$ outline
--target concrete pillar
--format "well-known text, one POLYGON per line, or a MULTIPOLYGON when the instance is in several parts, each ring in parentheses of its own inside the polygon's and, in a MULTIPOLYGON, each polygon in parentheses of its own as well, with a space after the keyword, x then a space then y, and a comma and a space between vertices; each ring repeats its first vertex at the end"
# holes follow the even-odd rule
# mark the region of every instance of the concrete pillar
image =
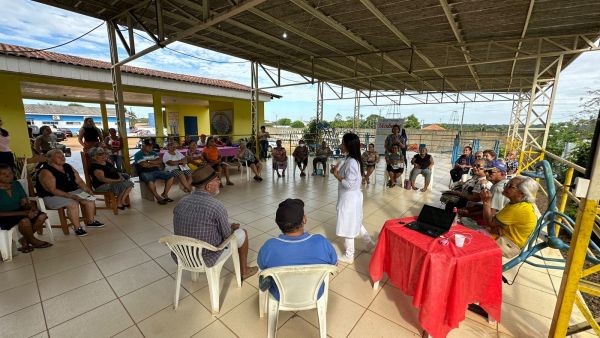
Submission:
POLYGON ((164 139, 164 130, 163 128, 164 124, 163 119, 167 117, 163 116, 161 97, 160 94, 154 93, 153 96, 154 122, 155 121, 154 127, 157 138, 157 141, 162 147, 164 139))
POLYGON ((20 81, 17 76, 7 75, 0 75, 0 117, 3 122, 3 128, 9 132, 10 138, 10 147, 13 153, 20 157, 30 157, 32 156, 25 116, 25 112, 20 89, 20 81))
POLYGON ((101 114, 102 122, 102 128, 105 135, 105 137, 108 133, 109 126, 108 123, 108 116, 106 104, 105 102, 101 102, 100 105, 101 114))

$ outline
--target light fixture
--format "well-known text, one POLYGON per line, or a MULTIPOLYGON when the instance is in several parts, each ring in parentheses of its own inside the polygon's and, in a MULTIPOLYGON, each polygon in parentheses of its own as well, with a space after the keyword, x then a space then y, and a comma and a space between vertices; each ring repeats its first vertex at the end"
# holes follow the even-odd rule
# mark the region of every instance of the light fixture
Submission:
POLYGON ((287 37, 287 33, 284 31, 282 35, 282 36, 285 40, 287 37))

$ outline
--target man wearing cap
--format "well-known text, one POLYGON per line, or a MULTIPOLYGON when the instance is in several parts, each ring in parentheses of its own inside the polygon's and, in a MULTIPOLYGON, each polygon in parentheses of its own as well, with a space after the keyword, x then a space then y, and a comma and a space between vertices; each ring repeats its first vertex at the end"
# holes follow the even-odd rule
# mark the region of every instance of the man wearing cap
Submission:
MULTIPOLYGON (((248 243, 247 231, 241 229, 238 223, 229 224, 227 211, 221 202, 214 197, 220 192, 220 178, 210 166, 203 166, 192 173, 192 184, 195 188, 193 193, 181 199, 173 211, 173 223, 175 235, 191 237, 208 243, 215 246, 220 246, 233 232, 237 241, 242 278, 245 279, 253 275, 258 271, 257 267, 247 267, 248 243)), ((210 267, 215 265, 223 251, 233 249, 228 247, 222 251, 215 252, 203 250, 202 256, 206 265, 210 267)))
POLYGON ((487 180, 493 183, 493 185, 489 191, 492 195, 491 200, 491 207, 495 213, 503 209, 505 205, 509 203, 509 199, 503 195, 504 187, 510 181, 506 178, 507 168, 505 163, 501 160, 492 160, 489 166, 485 168, 487 180))
MULTIPOLYGON (((261 270, 274 267, 283 266, 318 264, 329 264, 333 265, 337 264, 337 256, 335 250, 331 244, 326 238, 319 234, 311 234, 303 230, 307 220, 304 210, 304 204, 302 200, 298 199, 287 199, 278 206, 275 220, 282 233, 278 237, 267 240, 260 250, 258 255, 257 262, 261 270)), ((273 282, 270 288, 271 294, 277 299, 279 299, 279 293, 275 284, 273 282)), ((318 296, 320 297, 324 291, 324 287, 321 286, 318 296)))
POLYGON ((199 140, 197 141, 197 145, 200 147, 205 147, 207 144, 207 136, 205 134, 201 134, 199 140))
POLYGON ((168 193, 173 183, 174 179, 172 173, 161 170, 162 161, 157 153, 153 149, 154 143, 149 139, 144 139, 141 150, 134 155, 134 160, 140 181, 144 182, 157 200, 158 204, 164 205, 168 202, 174 201, 168 197, 168 193), (155 183, 156 180, 165 180, 165 185, 162 195, 158 194, 155 183))

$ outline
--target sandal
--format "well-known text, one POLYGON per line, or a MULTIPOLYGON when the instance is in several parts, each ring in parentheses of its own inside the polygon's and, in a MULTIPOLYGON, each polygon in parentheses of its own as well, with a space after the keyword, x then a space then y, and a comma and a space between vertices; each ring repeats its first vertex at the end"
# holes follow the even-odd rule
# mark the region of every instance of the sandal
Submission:
POLYGON ((34 249, 33 247, 29 246, 23 246, 17 249, 17 250, 23 253, 29 253, 33 251, 34 249))
POLYGON ((244 274, 243 274, 241 279, 244 280, 245 280, 250 277, 254 275, 258 272, 258 267, 254 267, 249 267, 247 268, 247 272, 244 274))
POLYGON ((45 241, 40 244, 36 245, 32 245, 33 248, 47 248, 53 246, 53 244, 48 242, 45 242, 45 241))

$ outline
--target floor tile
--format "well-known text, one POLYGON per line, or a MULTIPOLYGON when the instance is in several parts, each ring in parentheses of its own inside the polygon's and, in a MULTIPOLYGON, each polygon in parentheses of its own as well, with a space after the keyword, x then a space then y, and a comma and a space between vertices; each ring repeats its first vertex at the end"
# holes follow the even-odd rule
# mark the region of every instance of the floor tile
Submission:
POLYGON ((137 327, 138 326, 132 326, 127 329, 123 331, 112 337, 113 338, 144 338, 144 337, 137 327))
POLYGON ((154 228, 136 233, 130 235, 131 239, 135 242, 140 246, 145 244, 158 242, 160 238, 168 235, 172 235, 168 231, 161 227, 157 227, 159 228, 154 228))
POLYGON ((151 259, 144 251, 139 248, 135 248, 109 257, 107 257, 97 261, 98 266, 104 275, 105 276, 109 276, 132 267, 133 267, 150 260, 151 259))
POLYGON ((136 247, 136 243, 126 237, 121 237, 102 244, 98 243, 94 246, 88 247, 87 251, 88 250, 90 254, 95 260, 99 260, 122 252, 130 250, 136 247))
POLYGON ((39 262, 34 262, 37 279, 40 279, 84 265, 92 262, 92 257, 84 250, 80 250, 61 256, 39 262))
POLYGON ((253 211, 245 211, 247 212, 240 213, 235 215, 234 217, 242 222, 242 224, 250 223, 253 221, 264 218, 265 217, 261 214, 253 211))
MULTIPOLYGON (((171 307, 172 309, 175 291, 175 280, 170 277, 165 277, 151 284, 137 290, 122 297, 121 300, 135 322, 139 322, 167 307, 171 307)), ((188 296, 189 294, 183 287, 180 291, 180 300, 188 296)))
MULTIPOLYGON (((510 283, 514 280, 514 283, 520 285, 529 287, 552 294, 555 294, 554 286, 553 285, 549 274, 542 272, 533 270, 529 270, 523 271, 523 268, 516 276, 518 268, 503 272, 503 276, 507 278, 510 283)), ((505 288, 510 287, 505 284, 503 285, 505 288)))
POLYGON ((40 302, 39 294, 38 293, 36 283, 32 282, 27 284, 16 287, 0 292, 0 317, 1 317, 40 302))
POLYGON ((165 245, 157 242, 152 242, 144 245, 140 247, 151 257, 156 258, 171 252, 169 248, 165 245))
POLYGON ((510 287, 505 284, 503 286, 503 302, 510 304, 549 318, 553 318, 554 309, 556 302, 556 296, 545 292, 518 284, 514 284, 510 287))
MULTIPOLYGON (((237 283, 235 280, 234 274, 230 274, 220 279, 220 293, 219 300, 220 308, 217 317, 221 316, 240 304, 257 292, 257 289, 247 283, 242 283, 242 287, 238 287, 237 283)), ((207 286, 192 294, 196 298, 208 309, 212 309, 208 284, 207 286)))
POLYGON ((420 334, 415 333, 368 310, 367 310, 363 316, 353 328, 348 337, 357 338, 369 337, 376 338, 416 337, 420 337, 420 334))
POLYGON ((51 336, 59 338, 62 337, 80 337, 93 338, 110 337, 120 332, 134 324, 123 307, 117 299, 111 302, 84 313, 82 315, 75 318, 49 330, 51 336))
MULTIPOLYGON (((263 318, 259 318, 258 303, 258 292, 238 306, 220 318, 220 320, 238 336, 246 338, 264 338, 267 334, 267 318, 266 314, 263 318)), ((283 325, 293 314, 293 312, 283 311, 279 312, 278 326, 283 325)))
POLYGON ((217 320, 193 336, 191 338, 212 338, 216 337, 223 338, 236 338, 237 336, 231 331, 230 331, 221 321, 217 320))
POLYGON ((450 332, 447 336, 449 338, 495 338, 499 335, 495 327, 494 328, 487 326, 480 325, 480 324, 467 318, 459 324, 459 327, 452 330, 450 332))
POLYGON ((123 271, 106 278, 115 292, 119 297, 123 295, 136 290, 144 286, 154 282, 162 278, 167 276, 166 272, 156 263, 153 260, 123 271))
POLYGON ((29 337, 46 330, 45 321, 41 305, 39 303, 23 309, 1 318, 2 325, 0 325, 0 337, 29 337))
POLYGON ((280 327, 278 328, 276 333, 278 337, 295 338, 307 338, 312 337, 316 338, 320 337, 318 328, 312 325, 301 317, 299 316, 293 316, 280 327))
POLYGON ((12 270, 0 273, 0 292, 25 284, 27 284, 35 281, 35 276, 34 271, 32 265, 28 265, 12 270))
POLYGON ((99 306, 107 303, 116 298, 108 283, 104 280, 99 280, 53 298, 44 301, 43 304, 48 327, 51 328, 66 321, 89 311, 99 306))
POLYGON ((386 284, 369 307, 370 310, 385 318, 394 322, 416 333, 420 333, 422 329, 418 319, 419 310, 412 305, 412 297, 407 296, 403 292, 396 288, 386 284))
POLYGON ((206 327, 215 320, 208 310, 201 305, 194 297, 187 297, 180 301, 178 309, 174 310, 172 307, 168 307, 139 323, 138 326, 145 337, 167 337, 171 338, 182 337, 189 337, 206 327))
POLYGON ((83 244, 78 240, 70 240, 66 241, 56 241, 55 245, 51 247, 42 249, 37 249, 32 252, 31 255, 34 262, 37 262, 53 258, 58 257, 71 253, 75 251, 80 251, 84 249, 83 244))
POLYGON ((167 273, 172 274, 176 272, 177 270, 177 265, 173 260, 170 253, 169 253, 156 258, 155 259, 155 260, 167 273))
POLYGON ((330 289, 343 296, 355 302, 364 307, 367 307, 381 289, 374 291, 369 277, 350 269, 345 269, 331 282, 330 289))
MULTIPOLYGON (((346 337, 352 328, 358 321, 365 311, 366 309, 355 303, 341 296, 334 292, 330 291, 328 300, 326 324, 328 336, 335 337, 346 337)), ((319 323, 316 309, 311 310, 301 311, 297 314, 316 327, 319 327, 319 323)))
POLYGON ((1 262, 0 267, 0 273, 20 268, 26 265, 30 265, 32 264, 32 260, 30 254, 20 254, 16 256, 13 255, 13 257, 12 261, 5 262, 1 262))
POLYGON ((90 263, 51 276, 38 281, 38 285, 42 300, 45 300, 56 296, 68 291, 70 291, 87 284, 102 279, 103 277, 100 271, 97 267, 95 263, 90 263))
POLYGON ((249 248, 257 252, 259 251, 262 246, 268 239, 272 238, 274 237, 268 234, 263 234, 253 238, 252 241, 249 241, 249 248))
POLYGON ((505 303, 502 306, 502 324, 507 329, 516 337, 523 338, 532 338, 547 337, 551 323, 551 319, 528 311, 524 311, 520 308, 505 303))

